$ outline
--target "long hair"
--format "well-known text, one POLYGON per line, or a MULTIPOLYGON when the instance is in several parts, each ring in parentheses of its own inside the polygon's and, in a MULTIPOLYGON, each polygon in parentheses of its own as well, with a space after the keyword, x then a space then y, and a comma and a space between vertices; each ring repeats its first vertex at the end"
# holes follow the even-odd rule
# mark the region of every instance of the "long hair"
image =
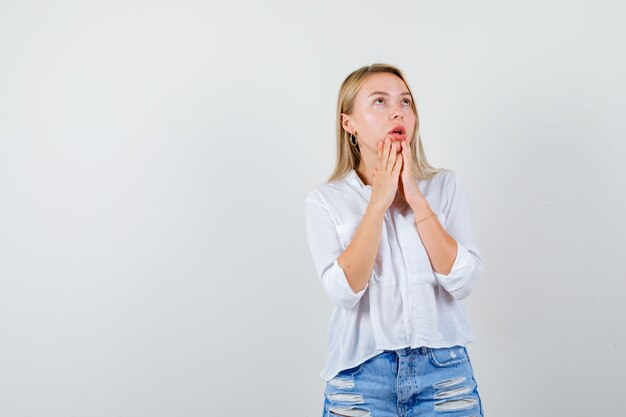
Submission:
MULTIPOLYGON (((376 73, 386 72, 396 75, 402 80, 413 97, 411 90, 402 72, 396 67, 385 64, 376 63, 371 65, 362 67, 351 73, 343 82, 339 90, 336 115, 336 141, 337 151, 336 164, 333 172, 326 182, 334 181, 343 177, 351 170, 357 168, 361 160, 360 155, 359 145, 353 146, 350 142, 350 134, 343 128, 341 113, 352 114, 356 96, 367 77, 376 73)), ((412 175, 418 179, 428 179, 440 172, 448 170, 444 168, 435 168, 428 163, 423 148, 419 131, 419 120, 414 100, 411 100, 411 107, 416 117, 413 133, 410 143, 410 153, 412 161, 412 175)))

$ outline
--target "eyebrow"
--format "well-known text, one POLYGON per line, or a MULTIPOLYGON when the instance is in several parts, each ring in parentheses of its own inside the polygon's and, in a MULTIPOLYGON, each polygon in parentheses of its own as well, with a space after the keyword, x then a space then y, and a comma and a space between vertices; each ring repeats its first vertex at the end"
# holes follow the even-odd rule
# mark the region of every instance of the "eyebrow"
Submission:
MULTIPOLYGON (((370 96, 378 94, 383 95, 390 95, 389 93, 382 91, 374 91, 367 97, 372 97, 370 96)), ((408 92, 404 92, 400 94, 401 96, 404 95, 412 95, 408 92)))

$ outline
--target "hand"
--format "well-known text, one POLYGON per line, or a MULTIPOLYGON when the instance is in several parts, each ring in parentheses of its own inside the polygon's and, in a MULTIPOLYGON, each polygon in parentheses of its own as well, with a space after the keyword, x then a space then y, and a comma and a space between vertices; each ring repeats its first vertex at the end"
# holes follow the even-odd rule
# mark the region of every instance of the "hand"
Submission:
POLYGON ((411 171, 411 164, 412 162, 410 152, 410 148, 406 139, 401 142, 402 153, 401 151, 401 158, 403 161, 400 179, 400 186, 404 195, 404 197, 409 206, 414 207, 424 201, 425 198, 417 185, 416 180, 411 171))
POLYGON ((378 141, 377 167, 374 171, 374 177, 370 202, 379 206, 385 210, 392 204, 396 195, 398 189, 399 177, 402 166, 403 159, 398 151, 399 149, 398 145, 393 143, 390 138, 386 138, 384 142, 378 141))

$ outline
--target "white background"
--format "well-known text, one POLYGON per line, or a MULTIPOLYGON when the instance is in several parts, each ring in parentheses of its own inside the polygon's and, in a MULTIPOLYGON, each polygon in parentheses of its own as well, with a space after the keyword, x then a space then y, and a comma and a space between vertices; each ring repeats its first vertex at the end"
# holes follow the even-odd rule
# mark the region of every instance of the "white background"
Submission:
POLYGON ((394 64, 404 70, 417 102, 426 154, 432 165, 454 169, 466 183, 485 271, 466 303, 476 341, 468 346, 487 417, 619 415, 623 410, 626 328, 624 253, 626 171, 620 166, 625 150, 626 70, 624 4, 617 1, 477 1, 473 2, 359 1, 308 2, 284 1, 0 1, 0 416, 98 417, 143 416, 321 416, 324 384, 318 374, 326 358, 326 326, 332 306, 316 278, 305 237, 303 200, 307 191, 329 177, 335 159, 334 114, 339 85, 352 70, 376 62, 394 64))

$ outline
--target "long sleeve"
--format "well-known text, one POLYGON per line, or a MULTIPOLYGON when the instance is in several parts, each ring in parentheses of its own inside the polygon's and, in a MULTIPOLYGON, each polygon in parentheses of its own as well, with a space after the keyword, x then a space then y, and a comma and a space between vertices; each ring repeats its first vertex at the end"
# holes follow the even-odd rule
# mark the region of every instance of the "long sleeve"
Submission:
POLYGON ((457 242, 457 254, 451 270, 447 275, 433 272, 439 284, 456 299, 460 300, 465 298, 470 294, 483 270, 484 266, 483 259, 476 244, 469 203, 462 180, 456 172, 452 172, 452 176, 446 188, 447 199, 442 210, 445 220, 444 228, 457 242))
POLYGON ((327 210, 317 201, 307 198, 305 202, 306 226, 307 239, 315 268, 323 288, 334 304, 341 308, 351 309, 357 306, 368 285, 357 293, 354 293, 350 286, 343 270, 337 262, 337 258, 343 251, 334 225, 327 210))

